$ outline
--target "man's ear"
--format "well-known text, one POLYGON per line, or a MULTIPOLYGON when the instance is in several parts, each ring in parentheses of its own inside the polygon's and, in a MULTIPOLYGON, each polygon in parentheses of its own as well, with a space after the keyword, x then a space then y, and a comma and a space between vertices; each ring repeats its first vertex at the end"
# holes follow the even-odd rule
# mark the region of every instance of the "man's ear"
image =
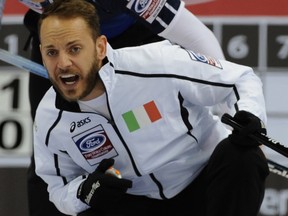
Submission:
POLYGON ((96 44, 97 58, 101 60, 103 60, 106 56, 107 40, 106 36, 102 35, 100 36, 96 39, 96 44))

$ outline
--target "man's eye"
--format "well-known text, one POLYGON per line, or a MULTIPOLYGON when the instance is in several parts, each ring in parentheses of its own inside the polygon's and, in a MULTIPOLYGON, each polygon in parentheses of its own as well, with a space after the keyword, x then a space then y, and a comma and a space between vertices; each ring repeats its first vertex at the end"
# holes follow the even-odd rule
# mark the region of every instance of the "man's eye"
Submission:
POLYGON ((58 53, 54 50, 48 50, 47 53, 48 56, 54 56, 58 53))
POLYGON ((74 53, 78 53, 80 51, 80 47, 73 47, 72 49, 71 47, 71 52, 74 53))

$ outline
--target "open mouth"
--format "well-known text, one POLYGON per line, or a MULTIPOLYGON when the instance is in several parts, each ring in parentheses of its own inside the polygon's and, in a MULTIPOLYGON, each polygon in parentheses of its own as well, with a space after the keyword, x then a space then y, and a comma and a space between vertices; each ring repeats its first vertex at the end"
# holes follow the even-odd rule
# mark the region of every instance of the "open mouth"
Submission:
POLYGON ((67 85, 72 85, 76 83, 79 79, 79 76, 78 75, 70 74, 63 74, 65 75, 61 75, 60 78, 63 83, 67 85))

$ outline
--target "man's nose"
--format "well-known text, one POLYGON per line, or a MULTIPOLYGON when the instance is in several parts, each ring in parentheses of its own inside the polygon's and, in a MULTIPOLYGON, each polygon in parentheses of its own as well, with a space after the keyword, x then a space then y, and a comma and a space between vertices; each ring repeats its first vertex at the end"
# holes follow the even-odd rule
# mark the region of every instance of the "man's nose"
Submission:
POLYGON ((65 53, 59 53, 59 55, 57 67, 60 69, 64 70, 71 66, 72 65, 72 61, 70 60, 69 55, 68 55, 65 53))

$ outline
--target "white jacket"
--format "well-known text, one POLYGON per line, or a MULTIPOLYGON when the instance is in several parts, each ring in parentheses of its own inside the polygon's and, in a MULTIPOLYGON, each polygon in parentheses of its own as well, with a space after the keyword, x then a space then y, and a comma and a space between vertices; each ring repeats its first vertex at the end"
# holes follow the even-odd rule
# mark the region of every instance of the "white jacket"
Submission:
POLYGON ((250 67, 238 65, 233 63, 199 55, 166 41, 141 46, 113 50, 108 44, 107 62, 99 72, 106 89, 107 103, 111 119, 94 112, 81 112, 77 103, 70 103, 61 99, 51 86, 39 105, 36 116, 34 128, 34 147, 36 167, 36 173, 47 182, 51 201, 55 203, 58 209, 67 214, 74 215, 89 207, 76 198, 76 192, 85 175, 94 171, 103 158, 115 158, 114 167, 120 170, 122 177, 133 181, 133 187, 128 190, 128 194, 143 195, 158 199, 171 198, 184 189, 196 177, 206 164, 216 145, 230 133, 218 117, 212 115, 207 107, 224 102, 233 110, 246 110, 258 116, 266 123, 265 104, 260 80, 250 67))

